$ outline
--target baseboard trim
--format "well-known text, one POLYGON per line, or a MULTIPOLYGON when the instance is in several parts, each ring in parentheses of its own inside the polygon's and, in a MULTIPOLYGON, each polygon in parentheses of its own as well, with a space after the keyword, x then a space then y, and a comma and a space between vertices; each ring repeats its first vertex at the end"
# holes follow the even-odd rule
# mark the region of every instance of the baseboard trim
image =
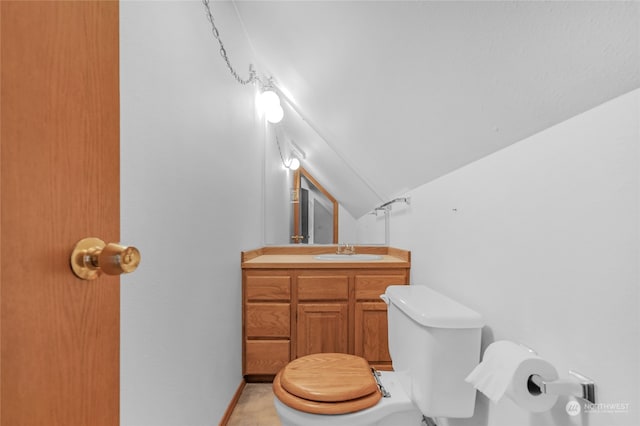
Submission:
POLYGON ((236 406, 244 388, 246 386, 246 382, 244 378, 243 378, 227 408, 224 415, 219 423, 219 426, 226 426, 230 418, 235 407, 236 406))

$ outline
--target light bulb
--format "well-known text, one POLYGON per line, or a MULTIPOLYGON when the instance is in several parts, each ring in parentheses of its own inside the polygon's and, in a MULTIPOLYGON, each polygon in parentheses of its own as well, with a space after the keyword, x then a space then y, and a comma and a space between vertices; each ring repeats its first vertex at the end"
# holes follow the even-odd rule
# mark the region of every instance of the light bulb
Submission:
POLYGON ((271 90, 267 90, 262 92, 260 96, 262 107, 265 111, 267 111, 276 106, 280 106, 280 99, 276 92, 271 90))
POLYGON ((297 170, 300 166, 301 165, 299 160, 295 157, 291 159, 288 168, 291 170, 297 170))
POLYGON ((284 116, 284 112, 282 107, 279 105, 277 105, 265 110, 265 115, 268 122, 273 123, 273 124, 278 123, 282 120, 284 116))

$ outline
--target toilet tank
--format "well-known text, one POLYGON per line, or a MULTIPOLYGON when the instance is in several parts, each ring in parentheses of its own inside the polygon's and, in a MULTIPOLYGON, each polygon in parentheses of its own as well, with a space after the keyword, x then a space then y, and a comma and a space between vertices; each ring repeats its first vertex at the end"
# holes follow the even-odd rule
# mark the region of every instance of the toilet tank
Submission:
POLYGON ((481 329, 484 324, 480 314, 445 296, 425 286, 415 285, 389 286, 382 298, 388 303, 388 321, 389 349, 393 367, 404 389, 423 414, 429 417, 446 417, 467 418, 473 415, 475 404, 475 389, 463 380, 479 364, 481 345, 481 329))

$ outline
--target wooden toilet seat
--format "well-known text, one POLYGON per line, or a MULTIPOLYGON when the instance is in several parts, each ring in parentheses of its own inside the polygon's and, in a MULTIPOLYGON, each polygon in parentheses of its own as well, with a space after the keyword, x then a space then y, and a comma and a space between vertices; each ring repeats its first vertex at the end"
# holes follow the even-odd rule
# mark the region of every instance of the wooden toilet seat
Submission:
POLYGON ((362 357, 339 353, 318 353, 299 358, 291 362, 280 371, 275 378, 273 384, 274 393, 282 402, 292 408, 305 412, 316 414, 345 414, 365 409, 377 404, 382 396, 367 361, 362 357))

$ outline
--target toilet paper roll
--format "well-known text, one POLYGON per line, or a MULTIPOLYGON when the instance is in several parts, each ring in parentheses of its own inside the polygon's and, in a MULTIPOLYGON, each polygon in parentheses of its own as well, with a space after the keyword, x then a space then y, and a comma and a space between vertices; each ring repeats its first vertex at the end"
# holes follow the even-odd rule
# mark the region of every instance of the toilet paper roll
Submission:
POLYGON ((482 362, 473 370, 465 380, 496 403, 505 395, 521 407, 533 412, 540 412, 549 410, 556 403, 558 395, 538 394, 529 390, 528 383, 531 375, 537 374, 547 381, 556 380, 558 376, 556 369, 548 362, 524 346, 508 341, 499 341, 491 344, 485 351, 482 362))

